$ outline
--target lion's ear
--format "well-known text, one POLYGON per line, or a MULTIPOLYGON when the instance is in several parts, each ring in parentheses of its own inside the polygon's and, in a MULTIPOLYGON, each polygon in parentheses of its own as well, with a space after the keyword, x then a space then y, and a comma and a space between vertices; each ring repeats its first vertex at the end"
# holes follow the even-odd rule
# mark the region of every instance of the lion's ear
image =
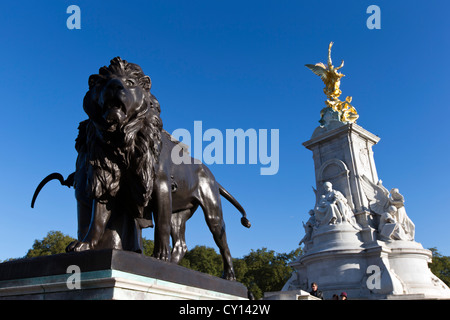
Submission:
POLYGON ((143 76, 140 80, 140 84, 144 89, 149 90, 150 90, 151 86, 151 80, 149 76, 143 76))

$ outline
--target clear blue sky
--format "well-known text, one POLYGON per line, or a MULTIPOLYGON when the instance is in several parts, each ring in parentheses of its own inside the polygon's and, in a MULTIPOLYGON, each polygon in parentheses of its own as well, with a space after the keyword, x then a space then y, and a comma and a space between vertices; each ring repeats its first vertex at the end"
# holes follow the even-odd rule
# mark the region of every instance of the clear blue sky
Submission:
MULTIPOLYGON (((244 206, 253 225, 251 229, 244 229, 239 222, 240 214, 223 199, 229 244, 233 257, 240 257, 255 249, 266 247, 282 253, 295 249, 304 232, 301 222, 306 220, 315 200, 311 187, 315 184, 312 153, 302 146, 318 124, 319 114, 324 105, 323 83, 303 65, 326 60, 328 42, 334 41, 333 58, 336 63, 345 60, 341 88, 344 96, 350 95, 360 115, 358 124, 382 138, 374 148, 378 174, 387 188, 398 187, 406 200, 406 211, 416 226, 416 240, 426 248, 437 247, 444 255, 450 255, 450 212, 448 208, 450 172, 449 129, 450 109, 448 101, 450 42, 449 1, 395 1, 263 1, 92 1, 73 0, 69 1, 38 1, 0 2, 0 85, 2 112, 0 131, 0 260, 24 256, 36 239, 41 239, 52 229, 76 237, 76 204, 73 191, 54 181, 42 190, 34 209, 30 208, 31 197, 40 179, 55 171, 68 175, 74 170, 76 155, 74 147, 78 123, 86 118, 81 106, 89 77, 116 55, 140 65, 153 81, 152 92, 160 101, 165 129, 170 132, 178 128, 193 130, 194 121, 202 121, 204 129, 278 129, 280 133, 280 164, 278 174, 271 176, 260 176, 260 164, 209 165, 216 177, 244 206), (66 9, 71 3, 81 7, 81 30, 68 30, 66 9), (366 7, 376 3, 381 9, 381 30, 368 30, 366 7)), ((216 248, 200 209, 187 225, 187 243, 189 247, 201 244, 216 248)), ((153 240, 153 228, 143 234, 153 240)))

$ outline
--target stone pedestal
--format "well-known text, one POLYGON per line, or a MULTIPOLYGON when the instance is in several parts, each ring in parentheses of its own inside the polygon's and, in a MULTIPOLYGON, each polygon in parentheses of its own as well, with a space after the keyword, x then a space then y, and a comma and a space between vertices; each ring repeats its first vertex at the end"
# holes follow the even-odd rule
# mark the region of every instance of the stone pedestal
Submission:
MULTIPOLYGON (((431 261, 431 252, 415 241, 396 240, 382 237, 378 231, 381 215, 372 211, 372 203, 368 201, 367 186, 362 183, 368 180, 377 185, 378 179, 372 148, 381 139, 356 124, 347 124, 337 121, 329 121, 327 125, 316 129, 310 140, 302 144, 313 152, 316 181, 317 197, 315 207, 307 226, 309 233, 304 239, 304 254, 290 265, 296 270, 281 292, 292 292, 296 290, 309 291, 312 282, 316 281, 326 300, 345 291, 350 299, 450 299, 450 289, 429 270, 428 265, 431 261), (320 196, 327 192, 324 186, 324 182, 331 182, 333 190, 339 191, 346 199, 351 212, 352 219, 357 222, 357 226, 344 221, 322 221, 321 210, 317 211, 320 196)), ((335 210, 343 212, 339 206, 348 206, 341 201, 339 205, 327 202, 330 207, 335 205, 335 210)))
POLYGON ((0 299, 56 300, 143 300, 147 299, 156 300, 247 300, 247 288, 240 283, 229 281, 198 272, 170 263, 162 261, 136 253, 117 250, 102 250, 77 253, 70 253, 13 261, 0 264, 0 299))
POLYGON ((346 196, 349 203, 356 212, 361 212, 368 208, 368 203, 362 187, 361 182, 358 178, 363 175, 367 176, 376 183, 378 179, 372 148, 375 144, 379 142, 380 138, 354 123, 344 124, 340 122, 334 124, 326 128, 322 127, 318 127, 313 134, 311 139, 303 143, 304 146, 313 152, 316 182, 317 190, 319 194, 323 193, 323 183, 327 181, 333 183, 333 188, 341 192, 346 196))

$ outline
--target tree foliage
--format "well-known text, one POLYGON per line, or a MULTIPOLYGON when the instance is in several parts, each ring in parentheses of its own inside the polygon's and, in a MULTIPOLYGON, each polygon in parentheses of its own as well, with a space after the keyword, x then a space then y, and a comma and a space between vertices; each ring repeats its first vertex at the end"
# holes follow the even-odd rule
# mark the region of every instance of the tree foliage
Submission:
POLYGON ((448 286, 450 286, 450 257, 441 255, 438 251, 436 247, 428 249, 432 252, 432 263, 429 264, 429 267, 433 274, 437 276, 439 278, 448 286))
POLYGON ((222 276, 223 271, 222 260, 220 255, 212 248, 204 246, 197 246, 188 251, 180 263, 180 265, 188 268, 215 276, 219 277, 222 276))
POLYGON ((145 238, 143 238, 143 254, 147 256, 152 256, 154 249, 154 242, 145 238))
MULTIPOLYGON (((243 278, 237 278, 237 280, 247 286, 249 290, 253 293, 256 299, 262 298, 265 292, 276 291, 280 291, 291 275, 293 270, 288 264, 290 262, 294 260, 301 252, 300 248, 287 254, 285 253, 276 253, 275 251, 264 248, 255 251, 253 250, 247 255, 242 258, 243 261, 246 267, 246 272, 240 275, 243 278)), ((240 267, 237 265, 236 269, 240 267)))
POLYGON ((40 256, 44 256, 62 253, 64 253, 66 248, 71 242, 77 240, 67 235, 66 235, 59 231, 51 231, 41 240, 35 240, 31 250, 29 250, 24 258, 28 258, 40 256))

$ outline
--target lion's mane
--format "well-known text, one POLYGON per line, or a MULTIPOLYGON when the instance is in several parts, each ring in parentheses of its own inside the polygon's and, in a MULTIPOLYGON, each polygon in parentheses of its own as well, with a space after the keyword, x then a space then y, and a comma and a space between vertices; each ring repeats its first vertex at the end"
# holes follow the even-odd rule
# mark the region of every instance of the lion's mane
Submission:
POLYGON ((134 114, 128 115, 126 119, 114 133, 105 132, 97 122, 96 114, 98 106, 91 98, 88 91, 84 100, 84 108, 90 118, 80 123, 79 130, 79 135, 76 141, 76 148, 79 154, 77 161, 77 167, 84 167, 86 171, 86 191, 89 198, 96 199, 103 202, 122 194, 133 202, 136 206, 138 216, 142 217, 143 208, 147 206, 152 194, 155 169, 160 153, 161 144, 162 122, 160 116, 160 107, 158 101, 150 92, 151 82, 138 65, 130 63, 117 57, 112 60, 110 66, 100 68, 98 76, 102 79, 117 75, 124 75, 135 78, 144 91, 144 98, 134 114), (147 78, 147 82, 141 80, 147 78))

